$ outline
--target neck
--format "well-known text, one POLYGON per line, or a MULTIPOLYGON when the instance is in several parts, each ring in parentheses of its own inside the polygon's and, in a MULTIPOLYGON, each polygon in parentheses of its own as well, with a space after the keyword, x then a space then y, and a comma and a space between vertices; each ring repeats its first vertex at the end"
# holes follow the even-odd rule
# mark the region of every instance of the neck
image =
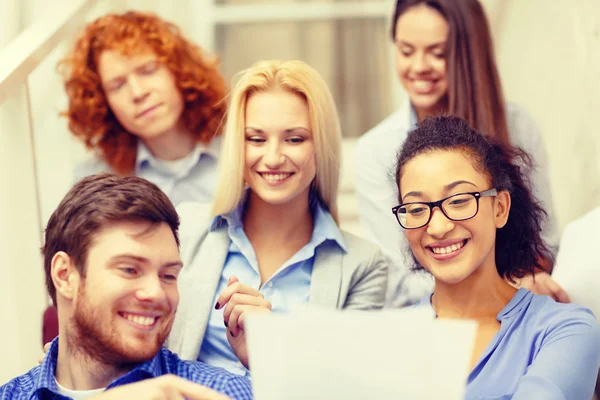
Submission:
POLYGON ((425 118, 429 116, 441 115, 449 111, 447 96, 446 96, 432 107, 424 109, 415 107, 416 114, 419 122, 420 122, 425 118))
POLYGON ((313 228, 313 217, 309 207, 308 190, 306 194, 298 196, 293 200, 284 204, 270 204, 262 200, 252 192, 249 193, 248 201, 243 219, 245 233, 250 239, 256 235, 267 236, 278 242, 287 242, 292 241, 297 238, 311 237, 313 228))
POLYGON ((487 266, 481 266, 465 279, 458 283, 446 283, 436 279, 435 290, 432 300, 432 304, 439 318, 480 319, 495 317, 513 297, 517 290, 500 277, 497 272, 495 262, 487 266))
POLYGON ((146 139, 143 140, 144 143, 155 157, 161 160, 172 161, 183 158, 192 152, 196 144, 196 140, 181 122, 168 131, 154 138, 146 139))
POLYGON ((93 359, 70 344, 66 334, 64 334, 64 330, 59 330, 59 340, 58 357, 55 372, 55 377, 62 387, 72 390, 92 390, 106 387, 114 380, 128 372, 131 368, 120 368, 113 365, 108 365, 93 359))

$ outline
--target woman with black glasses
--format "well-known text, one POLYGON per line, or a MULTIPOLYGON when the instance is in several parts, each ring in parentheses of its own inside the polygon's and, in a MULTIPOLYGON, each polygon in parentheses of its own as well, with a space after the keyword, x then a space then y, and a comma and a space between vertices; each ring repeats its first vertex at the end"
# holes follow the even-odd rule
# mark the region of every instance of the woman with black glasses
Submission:
MULTIPOLYGON (((405 239, 396 229, 394 221, 389 219, 389 211, 397 195, 393 181, 385 178, 393 167, 398 149, 418 122, 427 116, 450 114, 464 118, 475 129, 499 140, 522 148, 531 154, 533 162, 524 172, 535 197, 540 200, 548 215, 542 230, 542 237, 554 253, 558 246, 559 236, 553 208, 543 136, 535 122, 526 110, 515 104, 505 102, 493 50, 492 37, 484 10, 479 0, 397 0, 391 20, 391 38, 395 46, 396 68, 399 80, 409 99, 399 109, 360 138, 356 147, 355 183, 359 214, 367 238, 380 245, 384 253, 391 260, 386 306, 399 307, 413 304, 433 287, 431 281, 419 275, 412 274, 399 245, 405 239)), ((549 294, 559 301, 568 302, 568 295, 548 276, 552 270, 553 256, 543 260, 546 272, 537 273, 535 283, 529 275, 518 283, 541 294, 549 294)))
POLYGON ((532 195, 519 166, 532 163, 525 152, 485 137, 469 127, 466 121, 459 117, 426 117, 408 137, 397 160, 396 175, 400 204, 392 209, 395 218, 404 229, 417 268, 424 268, 434 276, 435 291, 421 300, 420 307, 430 307, 438 318, 472 319, 479 323, 467 386, 467 399, 589 399, 592 395, 600 362, 600 327, 590 310, 573 304, 561 304, 549 297, 536 295, 523 288, 517 290, 508 282, 535 272, 540 267, 540 261, 549 256, 549 250, 540 233, 546 214, 532 195))

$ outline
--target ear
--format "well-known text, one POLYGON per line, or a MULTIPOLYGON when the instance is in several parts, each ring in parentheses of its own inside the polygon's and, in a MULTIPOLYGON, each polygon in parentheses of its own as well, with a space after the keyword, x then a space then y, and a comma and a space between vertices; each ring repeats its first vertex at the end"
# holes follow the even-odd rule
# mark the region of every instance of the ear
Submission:
POLYGON ((56 289, 57 296, 59 295, 68 300, 73 300, 74 297, 79 286, 80 276, 75 266, 73 261, 69 255, 62 251, 58 251, 53 257, 51 263, 51 270, 50 270, 53 283, 56 289))
POLYGON ((510 210, 511 204, 511 197, 509 192, 505 190, 501 190, 497 195, 495 199, 495 216, 496 228, 500 228, 504 227, 507 222, 510 210))

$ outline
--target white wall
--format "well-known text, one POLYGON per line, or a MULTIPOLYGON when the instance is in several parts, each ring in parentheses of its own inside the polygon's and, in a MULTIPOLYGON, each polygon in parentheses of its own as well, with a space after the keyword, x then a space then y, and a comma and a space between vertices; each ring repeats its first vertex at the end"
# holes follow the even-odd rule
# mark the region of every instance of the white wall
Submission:
POLYGON ((545 139, 549 160, 552 189, 559 225, 562 231, 565 224, 600 204, 600 0, 504 0, 501 19, 495 26, 495 36, 500 72, 507 98, 524 105, 540 125, 545 139))

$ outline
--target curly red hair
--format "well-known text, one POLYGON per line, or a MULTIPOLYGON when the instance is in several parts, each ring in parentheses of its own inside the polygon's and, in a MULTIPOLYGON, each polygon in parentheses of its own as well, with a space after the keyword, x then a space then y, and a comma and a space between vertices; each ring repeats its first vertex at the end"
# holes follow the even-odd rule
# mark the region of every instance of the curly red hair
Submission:
POLYGON ((220 125, 226 109, 225 98, 228 89, 225 81, 218 71, 218 60, 206 57, 200 48, 184 38, 177 27, 153 14, 129 11, 123 14, 109 14, 101 17, 88 25, 76 42, 72 53, 58 63, 65 80, 65 87, 69 100, 69 109, 62 114, 69 118, 69 127, 75 136, 83 141, 88 149, 94 150, 116 172, 124 175, 133 173, 136 159, 138 138, 126 130, 115 117, 107 102, 98 71, 99 56, 105 49, 115 50, 127 55, 152 50, 173 75, 185 103, 180 120, 199 142, 208 143, 216 136, 220 135, 220 125))

